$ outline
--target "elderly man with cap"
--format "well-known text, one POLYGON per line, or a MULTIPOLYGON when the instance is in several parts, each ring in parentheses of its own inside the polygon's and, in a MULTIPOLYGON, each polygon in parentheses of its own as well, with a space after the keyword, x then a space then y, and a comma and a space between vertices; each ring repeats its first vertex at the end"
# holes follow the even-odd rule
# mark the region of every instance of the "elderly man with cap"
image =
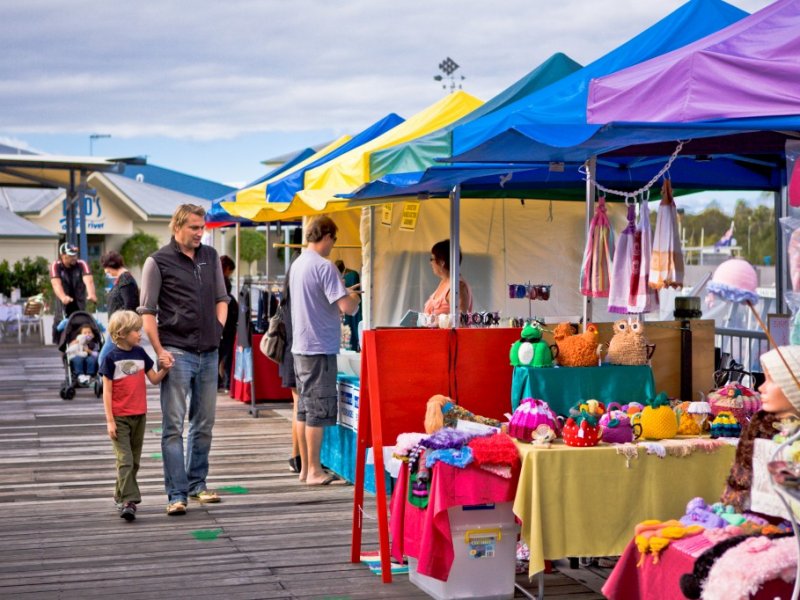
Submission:
POLYGON ((66 317, 77 311, 82 311, 86 309, 86 299, 97 301, 94 283, 89 267, 86 262, 78 258, 78 247, 66 242, 59 247, 59 259, 52 263, 50 270, 50 278, 53 291, 63 307, 63 315, 56 315, 55 323, 59 322, 61 316, 66 317))

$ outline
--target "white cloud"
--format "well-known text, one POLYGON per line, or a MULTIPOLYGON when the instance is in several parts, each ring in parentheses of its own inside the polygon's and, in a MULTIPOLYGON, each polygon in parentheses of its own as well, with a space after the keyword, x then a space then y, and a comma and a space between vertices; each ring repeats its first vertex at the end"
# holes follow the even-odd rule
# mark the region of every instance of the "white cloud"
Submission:
MULTIPOLYGON (((0 30, 4 43, 4 59, 0 65, 0 130, 10 134, 107 132, 117 137, 158 136, 199 140, 228 139, 252 132, 356 131, 391 111, 408 117, 441 97, 443 90, 432 78, 441 59, 449 55, 462 66, 465 89, 485 101, 555 53, 560 50, 586 65, 680 6, 679 0, 657 2, 572 0, 550 3, 521 0, 407 0, 401 3, 382 0, 296 0, 234 0, 224 3, 210 0, 121 3, 96 0, 33 0, 5 8, 0 30)), ((767 4, 767 0, 745 0, 736 5, 751 11, 767 4)))

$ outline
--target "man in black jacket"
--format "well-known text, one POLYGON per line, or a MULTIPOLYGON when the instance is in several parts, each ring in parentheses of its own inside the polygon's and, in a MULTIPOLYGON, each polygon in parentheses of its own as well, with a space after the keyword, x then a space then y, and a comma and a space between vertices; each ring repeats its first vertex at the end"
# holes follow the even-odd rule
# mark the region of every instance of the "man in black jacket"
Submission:
POLYGON ((162 450, 165 486, 169 501, 167 515, 185 515, 189 496, 202 503, 220 502, 217 494, 207 490, 208 459, 215 416, 218 364, 218 348, 228 310, 228 300, 218 254, 213 248, 202 244, 205 210, 200 206, 185 204, 178 207, 172 217, 170 227, 173 235, 169 243, 149 257, 143 266, 140 307, 138 311, 143 317, 144 329, 157 355, 159 364, 172 368, 161 384, 162 432, 162 450), (189 430, 184 458, 183 432, 188 400, 189 430))

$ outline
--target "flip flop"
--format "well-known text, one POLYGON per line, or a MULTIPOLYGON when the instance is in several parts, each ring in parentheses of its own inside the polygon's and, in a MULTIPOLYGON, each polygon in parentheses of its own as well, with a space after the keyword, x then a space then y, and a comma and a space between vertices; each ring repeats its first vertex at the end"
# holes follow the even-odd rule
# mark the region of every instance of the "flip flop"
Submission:
POLYGON ((338 476, 335 475, 331 475, 325 479, 321 482, 316 484, 311 483, 307 483, 307 485, 312 486, 326 486, 330 485, 336 481, 340 480, 338 476))

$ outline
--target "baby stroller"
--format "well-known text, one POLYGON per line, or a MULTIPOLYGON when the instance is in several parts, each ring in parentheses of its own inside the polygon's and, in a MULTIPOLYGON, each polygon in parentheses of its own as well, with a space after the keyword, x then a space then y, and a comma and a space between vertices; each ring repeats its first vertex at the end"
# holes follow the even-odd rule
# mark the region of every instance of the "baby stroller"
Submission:
MULTIPOLYGON (((75 396, 78 378, 74 372, 67 354, 67 348, 70 342, 75 339, 82 327, 89 326, 97 343, 97 352, 103 347, 104 339, 100 328, 91 314, 78 310, 70 315, 65 326, 60 332, 58 348, 62 355, 65 372, 65 378, 60 390, 60 398, 71 401, 75 396)), ((102 380, 98 374, 93 374, 88 385, 93 387, 95 396, 99 398, 102 394, 102 380)))

